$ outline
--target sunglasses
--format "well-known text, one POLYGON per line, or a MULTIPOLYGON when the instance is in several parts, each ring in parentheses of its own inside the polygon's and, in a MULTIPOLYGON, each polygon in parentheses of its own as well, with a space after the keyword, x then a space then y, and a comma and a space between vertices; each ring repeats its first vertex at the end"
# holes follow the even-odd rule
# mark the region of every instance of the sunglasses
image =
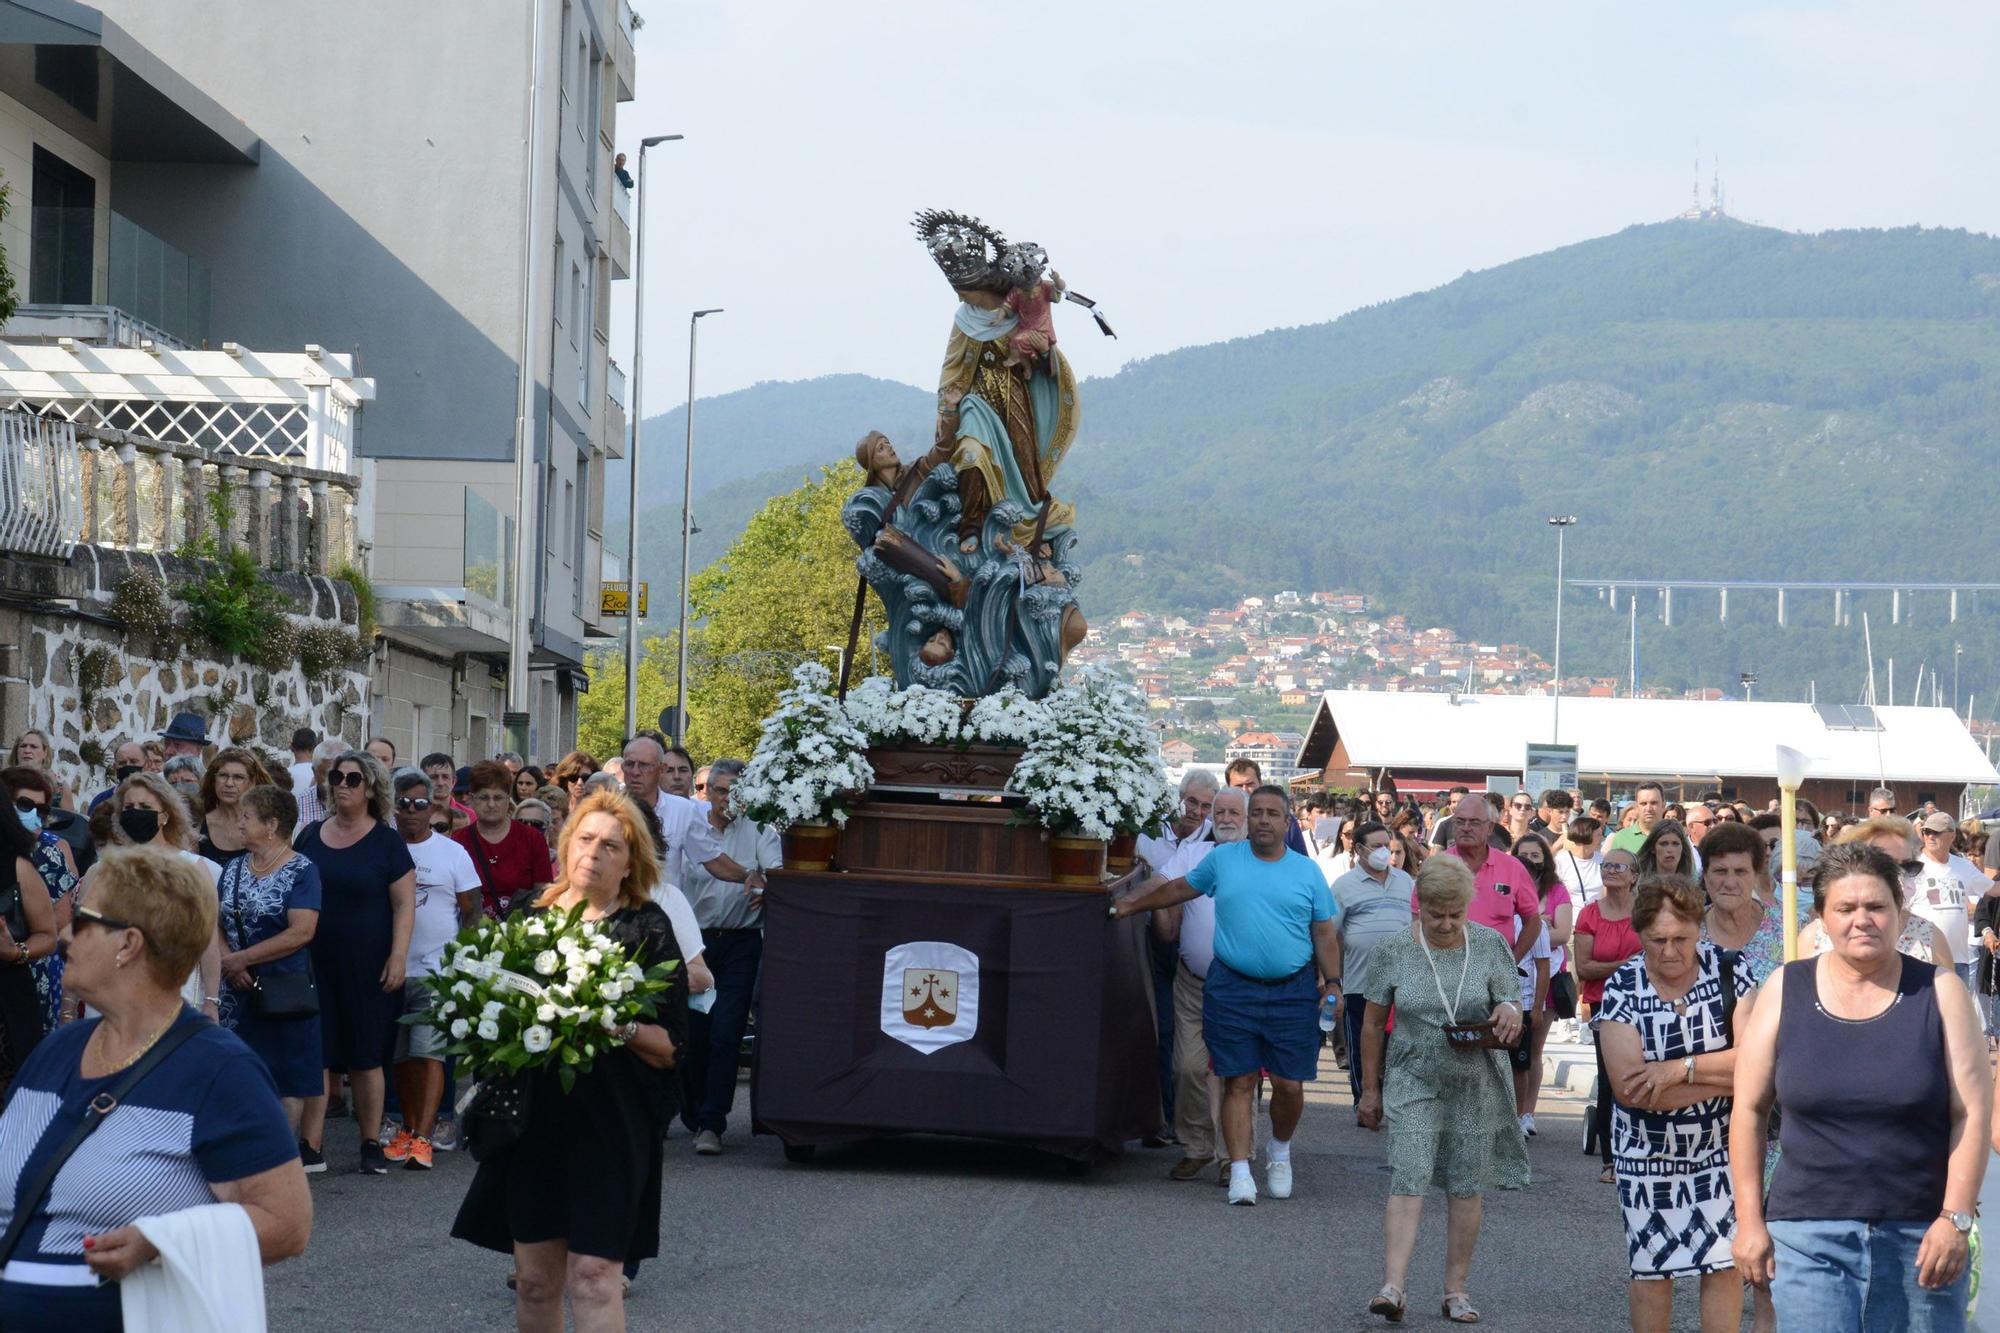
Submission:
POLYGON ((333 787, 345 786, 351 788, 358 788, 364 786, 367 782, 367 776, 362 772, 355 770, 341 771, 329 774, 329 785, 333 787))
POLYGON ((547 822, 538 820, 529 820, 524 819, 515 821, 521 824, 540 833, 546 834, 547 828, 547 822))
POLYGON ((399 811, 419 811, 428 810, 433 802, 427 797, 399 797, 394 804, 399 811))
POLYGON ((1921 836, 1925 838, 1942 837, 1949 837, 1954 836, 1955 830, 1929 829, 1921 830, 1921 836))
POLYGON ((94 924, 110 930, 141 929, 129 922, 108 916, 87 907, 77 906, 72 909, 72 920, 90 924, 94 924))
POLYGON ((24 813, 40 811, 46 808, 46 803, 25 796, 15 797, 14 805, 17 810, 24 813))
POLYGON ((1604 862, 1601 867, 1600 874, 1610 874, 1615 873, 1628 875, 1635 872, 1635 867, 1631 864, 1620 862, 1604 862))
POLYGON ((431 821, 430 826, 434 833, 448 834, 450 826, 448 821, 431 821))

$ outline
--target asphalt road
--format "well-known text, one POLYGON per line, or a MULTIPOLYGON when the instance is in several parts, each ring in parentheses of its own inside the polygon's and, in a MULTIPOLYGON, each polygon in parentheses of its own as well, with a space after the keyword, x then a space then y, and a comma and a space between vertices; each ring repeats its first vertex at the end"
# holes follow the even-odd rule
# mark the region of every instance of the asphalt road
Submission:
MULTIPOLYGON (((1296 1196, 1232 1209, 1214 1183, 1166 1180, 1178 1151, 1137 1149, 1076 1179, 1047 1157, 1001 1145, 935 1138, 902 1139, 822 1152, 811 1165, 787 1164, 776 1141, 732 1130, 721 1158, 697 1159, 679 1127, 668 1147, 661 1258, 646 1264, 627 1307, 630 1328, 880 1329, 987 1328, 1381 1328, 1364 1310, 1380 1282, 1384 1139, 1354 1126, 1344 1078, 1327 1058, 1295 1142, 1296 1196)), ((330 1173, 315 1179, 316 1227, 308 1255, 270 1272, 267 1285, 271 1327, 284 1330, 493 1329, 512 1327, 507 1259, 449 1238, 451 1220, 475 1164, 464 1154, 439 1154, 435 1172, 356 1175, 352 1120, 329 1124, 330 1173)), ((1624 1240, 1612 1188, 1598 1183, 1596 1161, 1581 1154, 1583 1100, 1550 1085, 1530 1149, 1535 1178, 1529 1190, 1489 1196, 1471 1289, 1490 1329, 1610 1330, 1625 1327, 1624 1240)), ((1441 1327, 1442 1197, 1426 1208, 1405 1327, 1441 1327)), ((1552 1072, 1586 1087, 1588 1050, 1551 1048, 1552 1072)), ((1692 1284, 1682 1284, 1676 1328, 1696 1329, 1692 1284)))

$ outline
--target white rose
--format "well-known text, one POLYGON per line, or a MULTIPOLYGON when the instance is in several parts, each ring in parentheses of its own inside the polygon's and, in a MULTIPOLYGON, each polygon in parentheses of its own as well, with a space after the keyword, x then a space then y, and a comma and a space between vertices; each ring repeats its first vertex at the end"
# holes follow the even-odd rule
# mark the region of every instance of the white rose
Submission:
POLYGON ((601 1009, 601 1021, 607 1027, 611 1027, 617 1024, 616 1014, 612 1007, 607 1005, 601 1009))
POLYGON ((457 1006, 454 1001, 446 1000, 439 1005, 438 1012, 440 1017, 448 1018, 457 1012, 457 1006))
POLYGON ((616 980, 607 982, 599 988, 602 999, 614 1001, 620 998, 624 993, 624 986, 616 980))
POLYGON ((480 1022, 477 1028, 477 1033, 480 1038, 488 1041, 497 1040, 499 1036, 499 1028, 498 1023, 489 1018, 480 1022))
POLYGON ((462 998, 468 999, 472 998, 474 992, 473 987, 469 981, 462 980, 455 983, 452 988, 452 993, 462 998))
POLYGON ((451 1022, 450 1031, 452 1038, 456 1040, 463 1039, 471 1028, 467 1020, 460 1018, 451 1022))
POLYGON ((545 938, 547 934, 546 924, 539 919, 530 922, 527 928, 527 932, 530 937, 537 939, 545 938))
POLYGON ((548 1028, 538 1024, 529 1027, 523 1034, 523 1046, 531 1053, 541 1053, 549 1048, 551 1041, 551 1034, 548 1028))
POLYGON ((498 1000, 487 1002, 482 1011, 482 1018, 489 1020, 495 1020, 505 1012, 505 1008, 498 1000))
POLYGON ((602 964, 603 954, 597 948, 591 948, 584 953, 584 961, 591 966, 596 966, 602 964))
POLYGON ((537 973, 544 976, 551 976, 558 970, 559 962, 557 953, 551 949, 538 954, 534 961, 534 967, 537 973))
POLYGON ((541 1023, 547 1023, 555 1021, 557 1017, 557 1010, 554 1004, 545 1002, 538 1006, 536 1014, 537 1021, 541 1023))

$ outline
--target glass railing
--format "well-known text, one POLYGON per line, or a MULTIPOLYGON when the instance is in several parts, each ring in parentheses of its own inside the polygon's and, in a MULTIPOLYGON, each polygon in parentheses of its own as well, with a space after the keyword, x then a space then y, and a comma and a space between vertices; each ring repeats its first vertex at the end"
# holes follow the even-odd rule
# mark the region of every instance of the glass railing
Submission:
POLYGON ((614 359, 607 362, 607 395, 611 402, 623 411, 627 406, 626 388, 627 388, 626 374, 614 359))
POLYGON ((43 205, 30 209, 29 276, 27 298, 30 303, 48 305, 96 305, 101 271, 97 268, 96 251, 97 228, 104 211, 86 207, 66 208, 43 205))
POLYGON ((464 493, 464 533, 462 547, 462 579, 467 590, 482 596, 502 607, 511 608, 513 604, 514 521, 468 487, 464 493))
POLYGON ((612 201, 615 214, 630 226, 632 221, 632 189, 614 177, 612 183, 612 201))
POLYGON ((107 301, 112 304, 199 347, 210 340, 211 271, 208 265, 184 253, 113 210, 109 214, 108 279, 107 301))

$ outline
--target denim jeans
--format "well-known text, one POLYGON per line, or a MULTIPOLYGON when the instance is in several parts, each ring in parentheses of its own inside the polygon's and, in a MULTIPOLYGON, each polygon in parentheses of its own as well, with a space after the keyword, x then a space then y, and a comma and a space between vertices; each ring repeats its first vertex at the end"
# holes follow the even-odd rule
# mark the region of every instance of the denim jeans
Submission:
POLYGON ((1833 1329, 1858 1333, 1964 1333, 1970 1269, 1947 1287, 1928 1290, 1918 1284, 1915 1266, 1917 1252, 1931 1221, 1875 1222, 1848 1220, 1775 1220, 1767 1223, 1775 1248, 1776 1275, 1771 1290, 1780 1333, 1822 1333, 1833 1329))
POLYGON ((1362 1057, 1362 1029, 1367 1005, 1365 993, 1345 993, 1342 1019, 1347 1049, 1349 1083, 1356 1105, 1361 1097, 1362 1057))
POLYGON ((760 967, 763 941, 761 930, 750 929, 706 932, 703 960, 714 977, 716 999, 709 1014, 690 1012, 688 1048, 682 1066, 683 1092, 682 1123, 691 1131, 711 1130, 719 1135, 725 1132, 736 1092, 738 1052, 748 1021, 760 967))

